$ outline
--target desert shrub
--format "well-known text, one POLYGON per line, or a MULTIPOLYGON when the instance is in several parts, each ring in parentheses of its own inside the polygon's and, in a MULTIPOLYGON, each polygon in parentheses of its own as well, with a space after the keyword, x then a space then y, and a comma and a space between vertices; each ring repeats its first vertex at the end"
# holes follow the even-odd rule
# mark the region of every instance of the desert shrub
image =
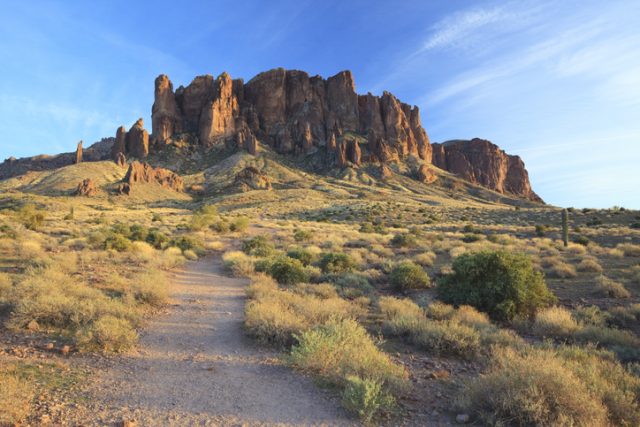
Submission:
POLYGON ((460 400, 461 406, 484 424, 493 425, 550 425, 601 426, 607 424, 607 410, 601 401, 595 400, 586 385, 551 352, 538 351, 523 355, 509 349, 495 350, 488 372, 468 383, 460 400))
POLYGON ((108 352, 120 352, 128 349, 137 343, 138 335, 128 320, 109 315, 105 315, 89 325, 79 333, 78 343, 82 347, 92 350, 96 349, 108 352))
POLYGON ((451 305, 437 301, 432 303, 426 307, 425 314, 430 318, 437 320, 443 320, 451 318, 455 312, 455 308, 451 305))
POLYGON ((225 233, 231 230, 231 224, 224 218, 217 218, 210 224, 209 225, 209 229, 218 233, 225 233))
POLYGON ((576 341, 595 344, 609 349, 616 353, 622 359, 636 360, 639 358, 638 349, 640 345, 640 340, 632 333, 628 331, 605 327, 593 326, 586 326, 576 332, 575 337, 576 341))
POLYGON ((590 258, 588 258, 583 260, 578 264, 577 269, 578 271, 585 272, 592 272, 601 273, 603 270, 602 266, 599 264, 597 260, 590 258))
POLYGON ((188 260, 193 261, 194 261, 198 259, 198 256, 196 252, 190 249, 188 249, 183 252, 184 257, 188 260))
POLYGON ((315 374, 341 387, 345 387, 348 376, 356 376, 360 378, 379 382, 384 386, 396 391, 406 387, 407 373, 403 367, 394 363, 389 356, 381 351, 376 345, 365 329, 355 321, 350 319, 331 320, 324 324, 302 333, 297 338, 299 343, 292 348, 290 359, 292 364, 299 369, 315 374))
POLYGON ((436 256, 436 254, 432 252, 426 252, 415 255, 412 260, 416 263, 424 267, 429 267, 433 266, 436 256))
POLYGON ((273 280, 262 275, 253 279, 252 284, 246 291, 252 300, 247 303, 245 310, 245 327, 250 335, 262 341, 282 345, 289 345, 295 343, 295 335, 326 322, 331 319, 342 319, 354 317, 362 313, 358 307, 339 297, 322 291, 318 294, 311 284, 306 288, 297 288, 293 291, 279 289, 273 280))
POLYGON ((637 321, 640 321, 640 304, 633 304, 626 307, 614 307, 610 309, 606 315, 608 315, 607 319, 610 323, 623 328, 629 328, 635 325, 637 321))
POLYGON ((241 276, 246 276, 254 272, 254 263, 252 258, 247 255, 243 252, 237 251, 232 251, 230 252, 226 252, 222 257, 225 267, 229 270, 236 276, 243 277, 241 276))
POLYGON ((299 260, 302 264, 306 266, 312 264, 315 259, 315 255, 310 251, 306 249, 297 247, 298 248, 292 248, 287 251, 287 256, 291 258, 299 260))
POLYGON ((366 277, 360 274, 350 273, 335 275, 330 276, 329 280, 335 284, 339 288, 342 295, 348 298, 354 298, 369 294, 374 290, 366 277))
POLYGON ((46 217, 45 212, 36 208, 36 206, 31 204, 26 204, 20 209, 16 212, 17 219, 28 229, 36 231, 40 229, 43 224, 46 217))
POLYGON ((311 238, 313 234, 311 231, 307 230, 300 229, 296 229, 293 234, 294 240, 298 242, 306 241, 310 239, 312 239, 311 238))
POLYGON ((476 329, 481 329, 493 326, 492 325, 487 315, 478 311, 474 308, 470 306, 463 305, 453 312, 450 318, 453 320, 462 324, 474 327, 476 329))
POLYGON ((391 283, 396 289, 400 290, 417 289, 426 288, 430 286, 430 280, 428 275, 422 268, 422 267, 410 261, 403 261, 394 267, 391 272, 390 279, 391 283))
POLYGON ((575 243, 580 245, 587 246, 589 245, 590 241, 587 237, 582 235, 577 235, 579 236, 576 236, 571 240, 575 243))
POLYGON ((162 217, 159 213, 155 212, 152 215, 151 221, 154 222, 163 222, 163 218, 162 217))
POLYGON ((242 247, 243 252, 249 255, 261 257, 267 257, 271 255, 275 250, 273 243, 268 240, 267 236, 261 235, 252 238, 243 242, 242 247))
POLYGON ((136 241, 131 243, 131 249, 132 255, 131 259, 137 261, 146 263, 150 262, 156 258, 157 254, 156 250, 152 246, 145 242, 140 241, 136 241))
POLYGON ((615 298, 629 298, 631 295, 629 291, 622 284, 615 281, 601 274, 596 280, 596 292, 601 295, 606 297, 615 298))
POLYGON ((391 244, 396 247, 413 247, 417 245, 417 241, 416 237, 412 234, 406 233, 402 233, 400 234, 396 234, 391 240, 391 244))
POLYGON ((0 425, 15 426, 21 425, 21 421, 30 413, 30 403, 34 393, 33 387, 15 373, 10 371, 5 365, 0 372, 0 425))
POLYGON ((121 234, 115 233, 110 233, 105 239, 103 244, 103 248, 107 250, 115 250, 119 252, 123 252, 129 250, 131 246, 131 242, 128 238, 121 234))
POLYGON ((354 270, 355 264, 353 260, 348 254, 340 252, 329 252, 322 255, 319 265, 323 273, 328 274, 344 273, 354 270))
POLYGON ((438 282, 438 294, 444 302, 456 305, 470 305, 488 314, 493 318, 510 320, 516 315, 526 315, 531 316, 540 308, 550 305, 555 299, 552 293, 548 290, 541 273, 534 270, 532 262, 526 255, 501 251, 494 252, 488 251, 483 251, 478 253, 464 254, 454 260, 452 267, 453 272, 442 277, 438 282))
POLYGON ((156 263, 160 268, 171 269, 175 268, 181 265, 185 262, 185 258, 183 257, 182 252, 179 248, 173 247, 169 247, 164 250, 159 258, 157 258, 156 263))
POLYGON ((599 307, 591 305, 593 306, 583 306, 579 307, 573 312, 573 316, 576 320, 578 322, 585 325, 599 326, 602 327, 606 326, 610 319, 612 315, 604 311, 600 310, 599 307))
POLYGON ((217 208, 212 205, 205 205, 193 214, 191 221, 189 225, 189 229, 194 231, 198 231, 210 226, 216 219, 217 215, 217 208))
POLYGON ((148 237, 149 231, 147 227, 137 224, 135 224, 130 227, 128 238, 133 241, 146 241, 147 237, 148 237))
POLYGON ((372 423, 377 416, 381 413, 390 411, 394 409, 396 404, 395 399, 390 393, 384 390, 383 384, 376 380, 362 379, 357 376, 347 376, 346 382, 342 396, 342 405, 350 412, 356 415, 366 424, 372 423))
POLYGON ((557 261, 551 265, 550 271, 553 276, 560 278, 573 278, 577 276, 576 269, 571 265, 561 261, 557 261))
POLYGON ((268 273, 279 283, 285 285, 293 285, 308 280, 308 275, 303 265, 299 260, 284 256, 276 259, 269 267, 268 273))
POLYGON ((387 296, 382 296, 378 301, 378 305, 384 317, 390 320, 403 316, 413 318, 419 318, 423 315, 423 311, 419 306, 409 299, 403 299, 387 296))
POLYGON ((147 235, 146 240, 147 242, 157 249, 165 249, 169 242, 169 238, 163 233, 156 229, 150 229, 147 235))
POLYGON ((622 251, 623 251, 624 255, 628 257, 640 257, 640 245, 637 245, 629 243, 624 243, 622 244, 618 244, 616 248, 622 251))
POLYGON ((543 225, 536 225, 535 228, 535 233, 537 237, 544 237, 548 229, 547 226, 543 225))
POLYGON ((179 248, 182 252, 189 250, 195 251, 197 252, 202 250, 203 246, 203 242, 196 238, 195 237, 183 235, 173 239, 170 241, 169 245, 175 247, 179 248))
POLYGON ((541 310, 537 313, 531 329, 533 334, 543 337, 564 338, 568 338, 577 332, 581 327, 572 316, 571 312, 559 306, 553 306, 541 310))
POLYGON ((236 232, 243 232, 247 230, 249 225, 249 219, 246 217, 237 217, 232 221, 230 226, 230 230, 236 232))
POLYGON ((471 358, 475 356, 480 349, 480 335, 478 331, 471 327, 454 321, 435 321, 426 319, 419 322, 414 330, 410 334, 410 342, 428 351, 440 354, 452 354, 467 358, 471 358))
POLYGON ((463 236, 462 241, 466 243, 471 243, 480 241, 483 237, 483 235, 474 233, 468 233, 463 236))
POLYGON ((155 307, 160 307, 168 301, 169 295, 169 282, 166 276, 163 272, 151 270, 135 277, 129 285, 130 291, 136 300, 140 303, 155 307))

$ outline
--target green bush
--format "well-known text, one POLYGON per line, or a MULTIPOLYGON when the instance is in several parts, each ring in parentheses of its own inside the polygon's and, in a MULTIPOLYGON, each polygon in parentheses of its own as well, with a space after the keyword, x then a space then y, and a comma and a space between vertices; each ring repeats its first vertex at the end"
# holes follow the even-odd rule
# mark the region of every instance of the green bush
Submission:
POLYGON ((535 233, 537 237, 544 237, 547 231, 547 226, 543 225, 536 225, 535 228, 535 233))
POLYGON ((261 257, 268 257, 275 251, 275 247, 273 243, 268 240, 267 236, 261 235, 252 238, 243 242, 242 247, 243 252, 249 255, 261 257))
POLYGON ((390 279, 392 285, 398 290, 417 289, 426 288, 430 286, 430 281, 429 277, 422 267, 410 261, 403 261, 394 267, 391 272, 390 279))
POLYGON ((183 252, 188 250, 192 250, 197 252, 202 249, 202 243, 195 238, 190 236, 181 236, 171 240, 170 245, 178 248, 182 250, 183 252))
POLYGON ((230 226, 230 230, 234 232, 243 232, 247 230, 249 225, 249 218, 245 217, 237 217, 232 221, 230 226))
POLYGON ((131 246, 131 241, 126 237, 121 234, 111 233, 106 238, 103 244, 103 248, 107 250, 115 250, 119 252, 123 252, 129 250, 131 246))
POLYGON ((413 247, 417 245, 417 241, 415 236, 411 234, 405 233, 400 234, 396 234, 391 240, 391 244, 396 247, 413 247))
POLYGON ((324 253, 320 261, 320 267, 323 273, 327 274, 328 273, 341 273, 353 271, 355 264, 353 260, 348 254, 335 252, 324 253))
POLYGON ((130 227, 129 239, 133 241, 146 241, 147 237, 148 237, 149 231, 146 227, 143 226, 138 224, 135 224, 130 227))
POLYGON ((501 251, 484 251, 473 253, 466 253, 455 259, 452 266, 453 272, 444 276, 438 281, 437 288, 439 296, 444 302, 456 305, 470 305, 489 314, 493 318, 503 320, 511 320, 515 315, 533 316, 539 308, 548 306, 556 300, 555 296, 548 290, 542 274, 535 270, 531 261, 526 255, 501 251))
POLYGON ((269 274, 279 283, 285 285, 292 285, 307 281, 308 277, 304 267, 299 260, 283 256, 276 259, 269 267, 269 274))
POLYGON ((584 246, 588 246, 590 242, 590 241, 587 237, 580 235, 577 236, 572 239, 572 240, 574 243, 579 244, 584 246))
POLYGON ((298 229, 296 230, 295 230, 293 235, 296 242, 306 241, 309 240, 312 236, 312 232, 307 230, 298 229))
POLYGON ((387 412, 394 409, 396 403, 394 398, 389 392, 385 391, 381 382, 368 379, 362 379, 357 376, 347 376, 346 383, 342 396, 342 403, 345 408, 359 417, 365 424, 369 424, 374 420, 376 416, 382 412, 387 412))
POLYGON ((159 249, 163 249, 167 246, 169 242, 169 238, 163 233, 156 229, 151 229, 148 233, 146 238, 146 242, 153 246, 154 248, 159 249))
POLYGON ((299 260, 303 265, 307 266, 313 263, 315 257, 311 252, 303 248, 292 248, 287 252, 287 256, 291 258, 299 260))
POLYGON ((348 298, 355 298, 369 294, 374 290, 366 277, 359 274, 351 273, 345 273, 347 274, 333 275, 327 278, 336 285, 340 290, 341 295, 348 298))

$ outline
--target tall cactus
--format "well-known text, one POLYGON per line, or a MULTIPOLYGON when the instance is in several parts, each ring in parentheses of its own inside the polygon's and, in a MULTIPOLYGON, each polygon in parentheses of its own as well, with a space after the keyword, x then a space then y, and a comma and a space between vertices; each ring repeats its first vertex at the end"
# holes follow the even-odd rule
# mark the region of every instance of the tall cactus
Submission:
POLYGON ((563 208, 562 213, 562 235, 564 246, 567 247, 568 245, 569 230, 568 229, 568 210, 563 208))

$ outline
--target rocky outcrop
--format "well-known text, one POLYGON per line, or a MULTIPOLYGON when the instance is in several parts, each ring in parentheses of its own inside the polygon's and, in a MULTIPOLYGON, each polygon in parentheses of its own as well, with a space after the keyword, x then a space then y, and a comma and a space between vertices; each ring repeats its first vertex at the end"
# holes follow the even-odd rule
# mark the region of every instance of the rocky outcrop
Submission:
POLYGON ((532 190, 524 164, 520 157, 507 154, 496 145, 486 140, 476 138, 471 140, 458 140, 450 141, 440 144, 433 144, 433 164, 440 168, 458 175, 465 180, 487 187, 500 193, 513 195, 533 201, 542 202, 541 198, 532 190))
POLYGON ((87 178, 78 184, 77 188, 74 195, 80 196, 84 196, 89 197, 97 195, 97 189, 94 182, 90 179, 87 178))
POLYGON ((76 151, 75 154, 75 164, 78 164, 82 162, 83 158, 83 141, 80 141, 77 145, 76 151))
POLYGON ((268 176, 263 174, 256 168, 252 166, 246 166, 243 170, 236 174, 233 186, 240 189, 240 191, 261 190, 272 190, 272 184, 271 180, 268 176))
MULTIPOLYGON (((196 77, 187 87, 179 87, 174 93, 168 76, 162 75, 155 80, 155 100, 152 111, 153 142, 165 141, 178 132, 188 132, 198 136, 201 145, 210 146, 235 140, 237 145, 249 151, 260 142, 270 145, 278 152, 296 154, 312 152, 316 148, 325 147, 329 153, 338 149, 338 142, 351 134, 359 135, 360 139, 348 139, 345 148, 345 159, 353 166, 365 161, 384 162, 400 160, 411 155, 418 157, 429 163, 432 159, 428 136, 421 125, 418 108, 402 103, 386 91, 381 98, 370 94, 358 96, 351 71, 343 71, 327 79, 300 71, 279 68, 259 74, 245 84, 242 80, 234 80, 225 72, 215 79, 210 75, 196 77), (362 144, 371 130, 375 136, 375 145, 362 144)), ((342 165, 339 152, 335 164, 342 165)))
POLYGON ((156 184, 169 189, 180 192, 184 191, 184 183, 182 178, 175 173, 167 169, 153 167, 147 163, 142 163, 134 160, 129 166, 126 174, 121 183, 118 187, 117 192, 121 194, 130 194, 138 183, 143 183, 156 184))

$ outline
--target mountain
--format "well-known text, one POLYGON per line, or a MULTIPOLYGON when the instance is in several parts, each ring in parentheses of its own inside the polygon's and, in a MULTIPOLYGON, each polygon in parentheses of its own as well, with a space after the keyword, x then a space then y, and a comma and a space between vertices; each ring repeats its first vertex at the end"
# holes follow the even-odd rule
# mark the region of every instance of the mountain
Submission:
POLYGON ((378 167, 382 176, 389 173, 389 166, 394 165, 427 186, 438 179, 433 166, 458 175, 464 179, 502 194, 537 202, 542 201, 532 190, 524 164, 519 157, 508 155, 487 140, 453 141, 442 144, 432 144, 422 125, 419 108, 402 102, 386 90, 381 96, 357 94, 351 71, 343 71, 326 79, 301 71, 278 68, 259 74, 246 83, 241 79, 232 79, 226 72, 215 78, 210 75, 198 76, 186 87, 181 86, 175 90, 168 76, 162 74, 156 78, 150 135, 141 118, 128 130, 120 126, 115 136, 92 146, 82 152, 81 143, 75 153, 25 159, 9 159, 0 165, 0 180, 30 171, 57 168, 80 161, 115 160, 122 165, 125 157, 143 159, 183 173, 187 164, 191 166, 189 174, 208 168, 214 160, 219 161, 221 151, 229 155, 240 149, 257 156, 260 151, 271 151, 285 158, 296 159, 299 167, 317 173, 340 175, 339 170, 378 167), (200 159, 194 167, 193 158, 200 159))

